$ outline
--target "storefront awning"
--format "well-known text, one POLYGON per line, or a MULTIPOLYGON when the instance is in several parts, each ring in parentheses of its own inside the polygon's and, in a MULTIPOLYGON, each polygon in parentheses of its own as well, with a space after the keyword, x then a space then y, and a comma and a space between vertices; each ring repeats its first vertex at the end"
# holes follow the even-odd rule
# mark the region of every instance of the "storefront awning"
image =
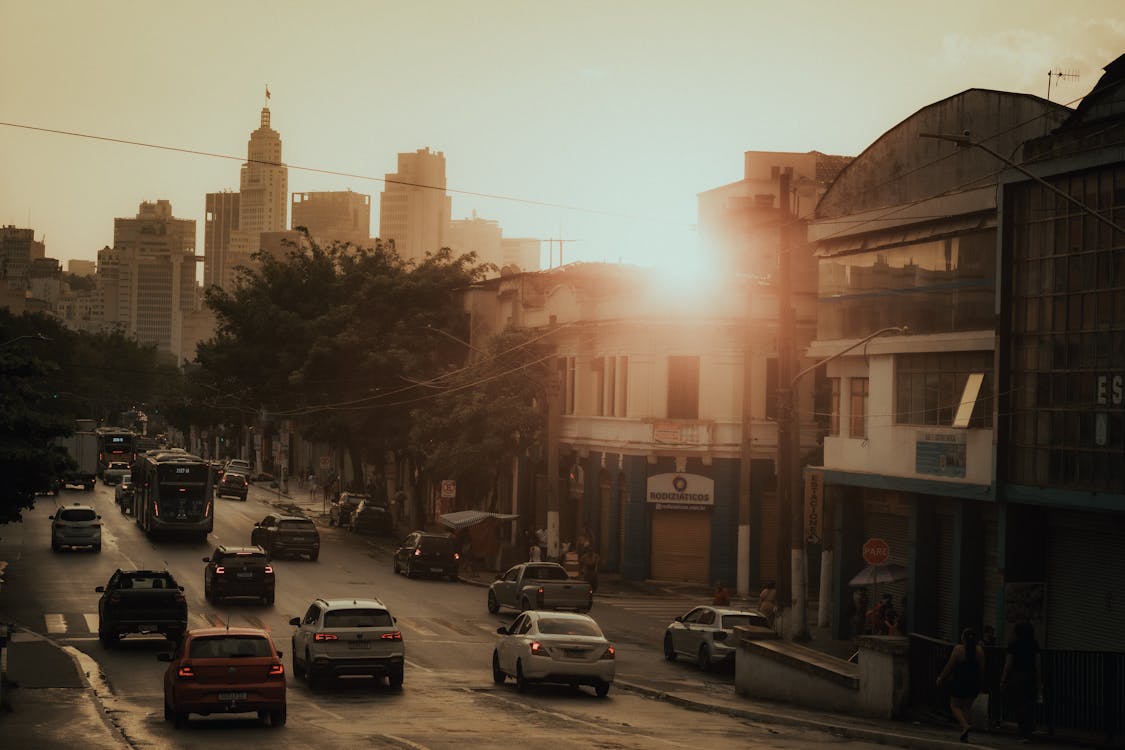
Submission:
POLYGON ((502 521, 511 521, 519 518, 518 514, 505 514, 471 510, 450 513, 439 516, 438 520, 444 526, 454 531, 463 529, 489 519, 496 519, 502 521))

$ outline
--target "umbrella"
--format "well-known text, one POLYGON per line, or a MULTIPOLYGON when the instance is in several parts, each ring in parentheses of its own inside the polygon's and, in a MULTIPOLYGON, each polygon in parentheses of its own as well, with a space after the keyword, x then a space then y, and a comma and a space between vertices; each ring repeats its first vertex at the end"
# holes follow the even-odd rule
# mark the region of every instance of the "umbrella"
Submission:
POLYGON ((880 565, 869 565, 852 578, 849 585, 857 587, 862 586, 883 584, 906 580, 908 571, 906 567, 895 563, 887 563, 880 565))

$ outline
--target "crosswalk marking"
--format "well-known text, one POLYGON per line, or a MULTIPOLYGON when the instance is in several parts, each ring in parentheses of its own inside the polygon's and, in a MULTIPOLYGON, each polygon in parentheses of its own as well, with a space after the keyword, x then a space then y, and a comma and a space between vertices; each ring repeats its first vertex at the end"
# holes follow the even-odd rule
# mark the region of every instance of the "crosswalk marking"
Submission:
POLYGON ((98 632, 99 618, 98 614, 84 613, 83 617, 85 621, 88 632, 98 632))
POLYGON ((67 632, 67 627, 65 615, 61 614, 45 614, 44 618, 47 632, 54 634, 67 632))

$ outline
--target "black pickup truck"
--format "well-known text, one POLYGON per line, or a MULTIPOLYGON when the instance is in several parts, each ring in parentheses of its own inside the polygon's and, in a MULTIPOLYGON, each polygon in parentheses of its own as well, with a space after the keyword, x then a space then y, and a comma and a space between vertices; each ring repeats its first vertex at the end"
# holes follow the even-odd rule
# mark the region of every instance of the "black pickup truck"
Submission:
POLYGON ((180 642, 187 627, 188 613, 183 587, 178 585, 171 573, 166 570, 125 570, 117 569, 106 585, 96 587, 95 591, 102 594, 99 604, 99 637, 105 648, 112 648, 125 634, 134 633, 150 634, 159 633, 174 643, 180 642))

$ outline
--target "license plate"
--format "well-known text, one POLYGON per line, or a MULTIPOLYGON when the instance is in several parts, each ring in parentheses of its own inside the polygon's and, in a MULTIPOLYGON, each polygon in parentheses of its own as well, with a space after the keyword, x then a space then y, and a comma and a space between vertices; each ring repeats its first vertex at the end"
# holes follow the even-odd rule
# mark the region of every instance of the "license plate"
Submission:
POLYGON ((232 701, 245 700, 247 697, 247 692, 220 692, 217 698, 221 701, 232 701))
POLYGON ((253 572, 238 572, 235 576, 239 579, 249 579, 253 577, 253 572))
POLYGON ((371 642, 365 641, 350 641, 347 646, 351 649, 371 649, 371 642))
POLYGON ((429 569, 431 573, 442 573, 443 569, 439 567, 433 567, 429 569))

